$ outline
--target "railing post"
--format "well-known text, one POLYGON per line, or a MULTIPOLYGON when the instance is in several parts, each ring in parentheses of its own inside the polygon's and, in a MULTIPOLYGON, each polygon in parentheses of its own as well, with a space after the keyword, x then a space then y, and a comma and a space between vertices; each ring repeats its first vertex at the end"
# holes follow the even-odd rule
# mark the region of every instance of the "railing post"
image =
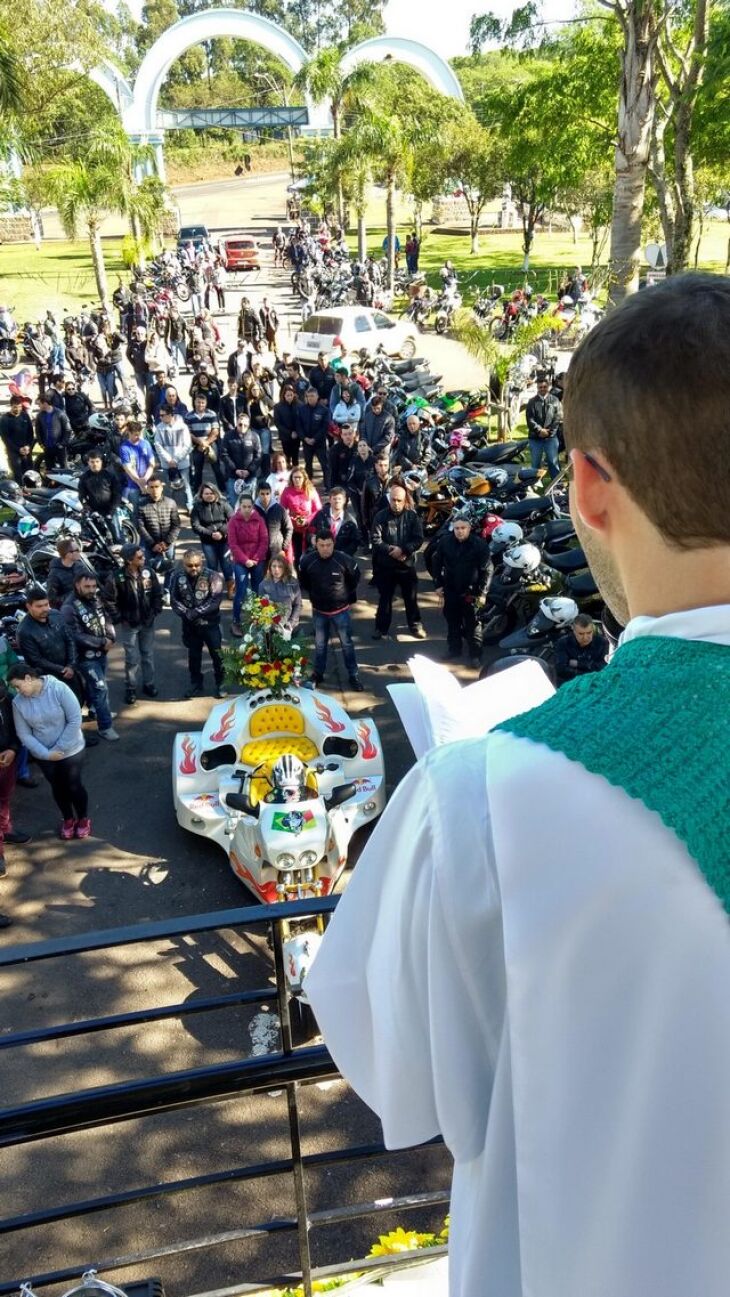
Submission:
MULTIPOLYGON (((297 1233, 304 1297, 312 1297, 312 1280, 309 1235, 310 1224, 307 1211, 306 1192, 301 1145, 301 1137, 296 1083, 287 1083, 286 1089, 293 1176, 297 1219, 297 1233)), ((276 919, 272 920, 272 938, 274 953, 278 1003, 283 1053, 290 1054, 293 1050, 293 1044, 288 991, 284 965, 282 930, 283 922, 276 919)))

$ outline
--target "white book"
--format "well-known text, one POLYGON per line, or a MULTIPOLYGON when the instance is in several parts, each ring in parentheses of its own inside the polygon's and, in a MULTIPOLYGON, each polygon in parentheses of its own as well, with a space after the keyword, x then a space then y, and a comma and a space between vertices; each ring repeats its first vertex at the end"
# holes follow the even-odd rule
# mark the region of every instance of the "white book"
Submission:
POLYGON ((555 692, 543 669, 535 661, 515 659, 515 666, 462 688, 453 672, 446 667, 418 654, 408 660, 414 683, 388 685, 388 690, 417 758, 432 748, 453 741, 481 736, 505 720, 539 705, 555 692))

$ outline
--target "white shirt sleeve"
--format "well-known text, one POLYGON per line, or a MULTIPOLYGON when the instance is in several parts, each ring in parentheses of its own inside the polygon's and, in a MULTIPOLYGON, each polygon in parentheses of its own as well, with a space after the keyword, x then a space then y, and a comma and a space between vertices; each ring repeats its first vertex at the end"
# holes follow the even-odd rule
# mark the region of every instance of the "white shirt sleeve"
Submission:
POLYGON ((484 742, 444 746, 423 759, 398 786, 357 865, 307 978, 307 991, 328 1047, 346 1079, 382 1120, 386 1146, 403 1148, 441 1134, 457 1159, 473 1158, 483 1147, 493 1077, 502 1038, 505 1013, 505 981, 498 891, 487 858, 484 742))

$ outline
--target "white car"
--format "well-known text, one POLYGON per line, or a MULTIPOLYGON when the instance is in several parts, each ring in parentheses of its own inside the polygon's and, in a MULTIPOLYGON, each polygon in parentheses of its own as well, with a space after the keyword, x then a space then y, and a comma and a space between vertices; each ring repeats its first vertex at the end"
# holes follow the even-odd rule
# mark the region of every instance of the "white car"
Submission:
POLYGON ((296 358, 315 362, 321 350, 330 360, 341 346, 348 352, 366 348, 372 352, 381 344, 389 355, 410 359, 415 355, 417 348, 416 334, 412 322, 392 319, 381 310, 355 306, 346 306, 314 312, 303 324, 295 336, 294 345, 296 358))

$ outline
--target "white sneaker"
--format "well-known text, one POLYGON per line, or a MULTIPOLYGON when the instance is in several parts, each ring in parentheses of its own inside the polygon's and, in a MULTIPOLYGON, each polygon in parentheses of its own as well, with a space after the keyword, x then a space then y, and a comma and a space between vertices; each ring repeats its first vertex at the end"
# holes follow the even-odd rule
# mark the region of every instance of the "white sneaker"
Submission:
POLYGON ((99 730, 99 738, 109 741, 118 741, 120 737, 117 731, 112 727, 105 730, 99 730))

